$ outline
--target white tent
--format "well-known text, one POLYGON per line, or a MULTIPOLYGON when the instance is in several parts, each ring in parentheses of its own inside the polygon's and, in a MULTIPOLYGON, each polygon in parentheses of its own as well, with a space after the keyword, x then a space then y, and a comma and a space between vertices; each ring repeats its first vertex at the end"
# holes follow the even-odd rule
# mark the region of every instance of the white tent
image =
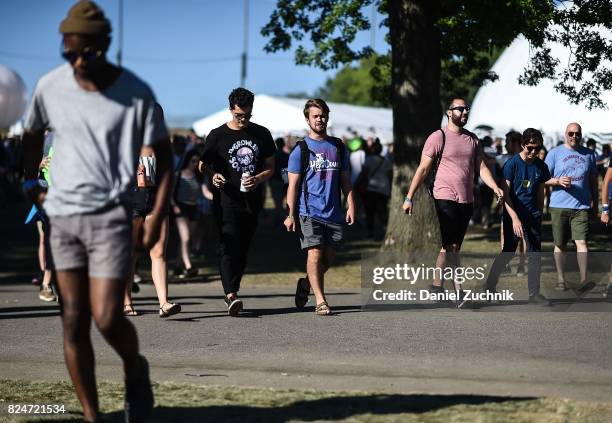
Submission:
MULTIPOLYGON (((468 127, 475 130, 480 126, 488 126, 493 128, 491 135, 502 136, 511 128, 520 132, 529 127, 539 129, 544 133, 546 147, 554 146, 557 140, 562 140, 566 125, 571 122, 578 122, 582 126, 585 138, 591 137, 603 143, 612 142, 612 126, 611 111, 599 109, 589 110, 584 106, 571 104, 565 96, 557 92, 552 81, 545 80, 535 87, 520 85, 517 79, 529 61, 529 45, 526 39, 520 36, 504 51, 492 69, 499 77, 498 81, 488 83, 480 88, 472 104, 468 127)), ((560 59, 562 64, 567 63, 568 51, 560 45, 551 45, 552 56, 560 59)), ((602 100, 610 107, 612 106, 612 92, 603 92, 602 100)))
MULTIPOLYGON (((393 141, 392 131, 393 125, 391 109, 357 106, 339 103, 328 103, 330 110, 330 120, 328 126, 328 132, 332 135, 340 137, 345 136, 350 138, 357 134, 363 137, 374 136, 379 137, 383 144, 389 144, 393 141)), ((252 121, 269 129, 273 136, 304 135, 307 131, 307 127, 303 113, 303 108, 307 99, 297 99, 259 94, 255 96, 252 121)), ((231 120, 232 117, 228 109, 224 109, 198 120, 193 124, 193 128, 197 135, 205 136, 213 129, 231 120)))

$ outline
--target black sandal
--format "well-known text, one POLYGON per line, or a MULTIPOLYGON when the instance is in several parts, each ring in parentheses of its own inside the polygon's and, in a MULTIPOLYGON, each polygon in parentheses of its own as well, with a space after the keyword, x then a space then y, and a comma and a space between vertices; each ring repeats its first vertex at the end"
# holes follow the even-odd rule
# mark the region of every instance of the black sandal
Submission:
POLYGON ((179 305, 181 304, 165 302, 159 309, 159 316, 160 318, 164 318, 177 314, 181 311, 181 306, 179 305), (164 308, 164 307, 167 303, 171 306, 165 309, 164 308))
POLYGON ((306 278, 299 278, 297 282, 296 288, 295 299, 295 304, 298 309, 302 309, 308 302, 308 297, 310 293, 310 286, 306 278))

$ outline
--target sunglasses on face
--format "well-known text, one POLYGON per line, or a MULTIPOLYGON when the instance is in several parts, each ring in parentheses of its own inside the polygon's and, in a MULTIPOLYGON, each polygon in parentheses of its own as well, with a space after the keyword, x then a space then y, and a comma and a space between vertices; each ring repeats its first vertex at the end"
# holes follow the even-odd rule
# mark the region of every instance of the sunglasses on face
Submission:
POLYGON ((63 58, 71 64, 73 64, 77 61, 79 57, 83 58, 86 62, 90 62, 98 58, 102 55, 102 50, 97 50, 90 47, 86 47, 78 53, 73 51, 67 50, 62 50, 61 55, 63 58))
POLYGON ((251 118, 253 114, 249 113, 234 113, 233 116, 234 116, 236 120, 247 120, 251 118))
POLYGON ((453 107, 448 110, 454 111, 458 111, 461 113, 465 113, 463 112, 469 113, 470 109, 469 107, 465 106, 456 106, 458 107, 453 107))
POLYGON ((581 138, 582 135, 581 132, 567 132, 568 137, 573 137, 575 136, 577 138, 581 138))
POLYGON ((541 150, 541 146, 526 146, 526 151, 530 153, 536 151, 534 152, 539 152, 541 150))

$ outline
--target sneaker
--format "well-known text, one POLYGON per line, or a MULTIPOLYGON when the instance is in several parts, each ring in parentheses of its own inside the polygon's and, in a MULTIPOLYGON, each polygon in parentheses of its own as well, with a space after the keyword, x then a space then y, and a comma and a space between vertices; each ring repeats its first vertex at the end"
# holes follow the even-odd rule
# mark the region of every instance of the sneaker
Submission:
POLYGON ((584 281, 578 286, 577 291, 581 293, 585 293, 593 289, 596 285, 596 283, 592 281, 584 281))
POLYGON ((444 286, 437 286, 432 284, 431 286, 430 284, 429 291, 430 293, 435 294, 444 293, 445 291, 443 287, 444 286))
POLYGON ((488 295, 486 300, 485 301, 490 304, 498 304, 501 302, 493 296, 496 294, 498 294, 497 293, 496 289, 494 289, 486 288, 485 286, 484 291, 486 293, 490 294, 492 295, 488 295))
POLYGON ((143 356, 139 356, 143 370, 141 376, 130 380, 126 379, 125 384, 125 421, 130 423, 135 422, 144 422, 148 420, 152 412, 154 404, 154 397, 149 376, 149 368, 147 360, 143 356))
POLYGON ((45 286, 41 285, 38 296, 41 301, 49 302, 56 301, 57 297, 54 293, 51 287, 52 286, 45 286))
POLYGON ((231 316, 236 316, 243 308, 243 303, 240 299, 236 297, 232 300, 231 300, 226 296, 225 295, 224 300, 228 310, 228 314, 231 316))
POLYGON ((530 295, 528 300, 529 304, 533 304, 545 306, 550 306, 550 303, 548 299, 541 294, 537 293, 539 294, 530 295))
POLYGON ((460 309, 464 307, 468 302, 467 295, 465 291, 463 290, 459 290, 459 299, 457 304, 457 308, 460 309))

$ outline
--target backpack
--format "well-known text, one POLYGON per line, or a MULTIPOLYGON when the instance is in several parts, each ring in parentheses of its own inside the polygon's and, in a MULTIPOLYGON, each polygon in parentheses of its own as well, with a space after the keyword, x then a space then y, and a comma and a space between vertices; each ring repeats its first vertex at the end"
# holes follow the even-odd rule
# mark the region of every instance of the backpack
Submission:
MULTIPOLYGON (((303 186, 304 202, 306 213, 309 214, 308 201, 308 186, 306 176, 309 166, 311 151, 308 147, 306 140, 303 138, 297 142, 293 149, 300 147, 300 180, 303 186)), ((342 169, 342 161, 344 157, 346 148, 342 140, 334 137, 331 137, 327 139, 336 147, 339 166, 339 169, 342 169)), ((341 181, 338 182, 338 195, 341 199, 342 188, 341 187, 341 181)))
POLYGON ((433 166, 428 175, 428 191, 431 197, 434 198, 433 192, 434 188, 434 185, 438 168, 442 157, 445 145, 445 134, 443 129, 439 129, 442 134, 442 145, 441 149, 439 153, 434 160, 433 166))

